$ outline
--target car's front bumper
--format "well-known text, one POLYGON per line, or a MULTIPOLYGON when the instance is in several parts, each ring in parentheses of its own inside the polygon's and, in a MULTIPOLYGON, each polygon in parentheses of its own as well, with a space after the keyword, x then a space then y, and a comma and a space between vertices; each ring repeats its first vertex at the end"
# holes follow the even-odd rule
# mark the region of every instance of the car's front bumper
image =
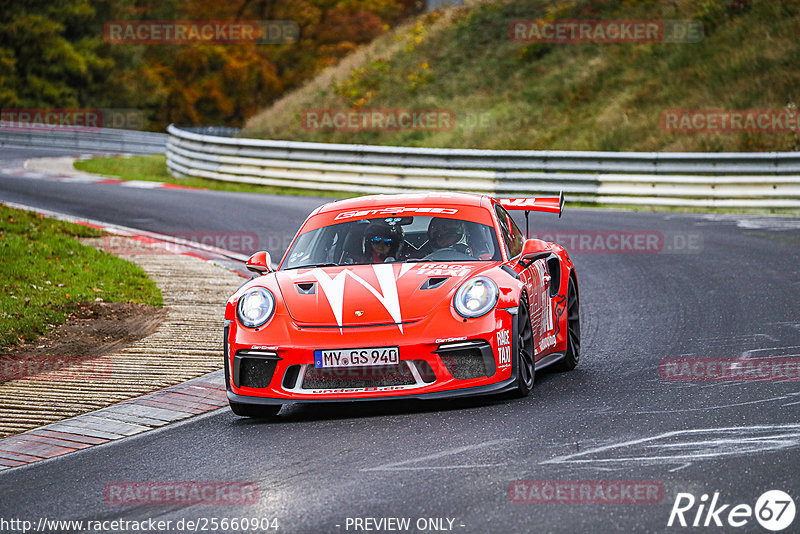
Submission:
POLYGON ((254 336, 252 331, 236 326, 235 321, 226 326, 225 369, 228 399, 233 402, 256 405, 401 399, 442 399, 503 393, 514 388, 516 379, 515 348, 509 345, 517 337, 515 315, 506 310, 498 309, 482 318, 450 323, 444 336, 441 328, 430 317, 404 326, 403 336, 398 336, 397 326, 359 328, 350 330, 344 335, 337 329, 310 331, 285 322, 285 334, 271 332, 268 343, 263 336, 254 336), (433 381, 420 381, 419 372, 413 373, 414 384, 349 387, 337 387, 336 383, 323 387, 303 387, 303 375, 306 370, 314 371, 314 350, 324 348, 342 348, 388 346, 399 346, 401 364, 412 368, 420 364, 436 375, 433 381), (484 342, 482 359, 491 358, 491 365, 485 364, 486 375, 458 379, 452 371, 452 360, 445 364, 446 352, 441 351, 442 345, 484 342), (241 353, 251 351, 254 346, 270 353, 271 374, 265 387, 248 387, 242 384, 241 353), (507 338, 509 346, 497 345, 507 338))

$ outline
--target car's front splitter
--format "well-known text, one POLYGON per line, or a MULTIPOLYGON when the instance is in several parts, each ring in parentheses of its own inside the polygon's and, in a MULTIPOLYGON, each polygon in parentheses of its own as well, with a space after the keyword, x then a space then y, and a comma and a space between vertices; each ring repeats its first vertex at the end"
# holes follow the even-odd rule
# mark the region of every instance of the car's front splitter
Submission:
POLYGON ((422 400, 435 400, 474 396, 493 395, 505 393, 514 390, 516 379, 516 371, 510 378, 494 384, 433 392, 390 395, 385 395, 374 397, 352 397, 345 394, 338 396, 324 396, 297 398, 271 398, 246 396, 237 394, 228 389, 227 396, 229 401, 243 404, 262 405, 276 405, 306 403, 344 402, 409 400, 413 399, 422 400))

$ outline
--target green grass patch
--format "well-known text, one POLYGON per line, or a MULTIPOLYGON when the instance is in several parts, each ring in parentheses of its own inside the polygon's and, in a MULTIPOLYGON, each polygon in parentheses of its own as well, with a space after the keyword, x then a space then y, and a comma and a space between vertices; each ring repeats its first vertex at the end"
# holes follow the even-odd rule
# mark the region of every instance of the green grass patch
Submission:
POLYGON ((13 209, 0 205, 0 311, 0 348, 7 348, 35 338, 51 330, 55 325, 64 323, 68 314, 81 302, 94 302, 98 297, 107 302, 131 302, 162 306, 161 291, 140 267, 123 259, 79 243, 76 238, 102 237, 103 233, 93 228, 42 217, 35 213, 13 209))
POLYGON ((269 194, 295 195, 342 198, 358 196, 350 193, 313 190, 285 187, 277 187, 224 181, 193 177, 181 178, 176 178, 169 174, 166 164, 166 155, 154 155, 123 157, 97 158, 75 161, 74 166, 77 170, 127 180, 154 181, 199 188, 224 191, 269 194))
POLYGON ((142 156, 97 158, 78 160, 73 164, 77 170, 116 177, 125 180, 160 181, 166 182, 173 178, 167 171, 165 155, 160 154, 142 156))

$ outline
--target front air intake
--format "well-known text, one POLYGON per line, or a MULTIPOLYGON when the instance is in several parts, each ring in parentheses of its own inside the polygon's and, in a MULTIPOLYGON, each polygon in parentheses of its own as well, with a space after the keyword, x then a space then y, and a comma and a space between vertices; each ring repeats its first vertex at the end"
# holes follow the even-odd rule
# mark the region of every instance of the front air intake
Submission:
POLYGON ((484 340, 470 340, 462 342, 442 344, 436 351, 452 376, 457 379, 471 379, 492 376, 495 372, 494 356, 489 343, 484 340))
POLYGON ((233 374, 234 386, 240 387, 265 388, 269 386, 271 380, 279 360, 277 353, 269 351, 239 350, 234 357, 233 368, 233 374))
POLYGON ((430 277, 424 282, 420 288, 422 290, 439 288, 438 287, 448 280, 448 277, 442 276, 436 277, 430 277))
POLYGON ((311 365, 307 366, 302 385, 302 389, 332 389, 414 385, 416 382, 406 363, 401 361, 398 365, 383 366, 336 368, 317 368, 311 365))

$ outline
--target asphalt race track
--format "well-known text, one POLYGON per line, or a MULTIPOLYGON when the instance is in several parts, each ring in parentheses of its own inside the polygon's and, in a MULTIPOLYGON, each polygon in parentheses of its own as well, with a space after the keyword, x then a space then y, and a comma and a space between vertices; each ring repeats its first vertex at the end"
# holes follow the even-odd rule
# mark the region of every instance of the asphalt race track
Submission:
MULTIPOLYGON (((227 408, 158 430, 27 466, 0 472, 0 518, 88 520, 192 520, 216 518, 278 518, 280 532, 358 532, 377 525, 364 519, 410 518, 410 532, 445 530, 468 533, 579 532, 768 532, 751 516, 741 529, 727 524, 729 510, 740 503, 753 507, 765 490, 783 490, 800 502, 800 389, 795 367, 794 380, 771 376, 766 380, 706 381, 666 380, 659 369, 664 359, 731 358, 775 363, 800 359, 800 219, 759 216, 683 214, 570 209, 568 203, 563 217, 531 215, 531 234, 561 233, 574 241, 565 243, 578 269, 582 308, 582 350, 580 366, 570 373, 538 373, 532 396, 522 400, 489 398, 444 402, 302 405, 284 408, 277 423, 236 418, 227 408), (106 503, 104 487, 120 482, 245 481, 257 484, 260 498, 252 505, 123 505, 106 503), (650 481, 664 490, 656 502, 595 504, 543 495, 544 503, 511 502, 514 492, 531 488, 514 481, 539 481, 539 488, 565 481, 650 481), (718 492, 718 506, 727 504, 719 527, 702 512, 698 527, 666 527, 678 493, 691 493, 698 502, 684 516, 694 522, 703 493, 710 499, 718 492), (617 251, 598 249, 640 235, 656 238, 657 248, 617 251)), ((0 199, 157 232, 254 232, 277 260, 306 214, 326 199, 199 191, 138 189, 113 185, 66 183, 0 175, 0 199)), ((3 161, 54 153, 42 150, 2 150, 3 161)), ((786 532, 800 532, 800 518, 786 532)))

